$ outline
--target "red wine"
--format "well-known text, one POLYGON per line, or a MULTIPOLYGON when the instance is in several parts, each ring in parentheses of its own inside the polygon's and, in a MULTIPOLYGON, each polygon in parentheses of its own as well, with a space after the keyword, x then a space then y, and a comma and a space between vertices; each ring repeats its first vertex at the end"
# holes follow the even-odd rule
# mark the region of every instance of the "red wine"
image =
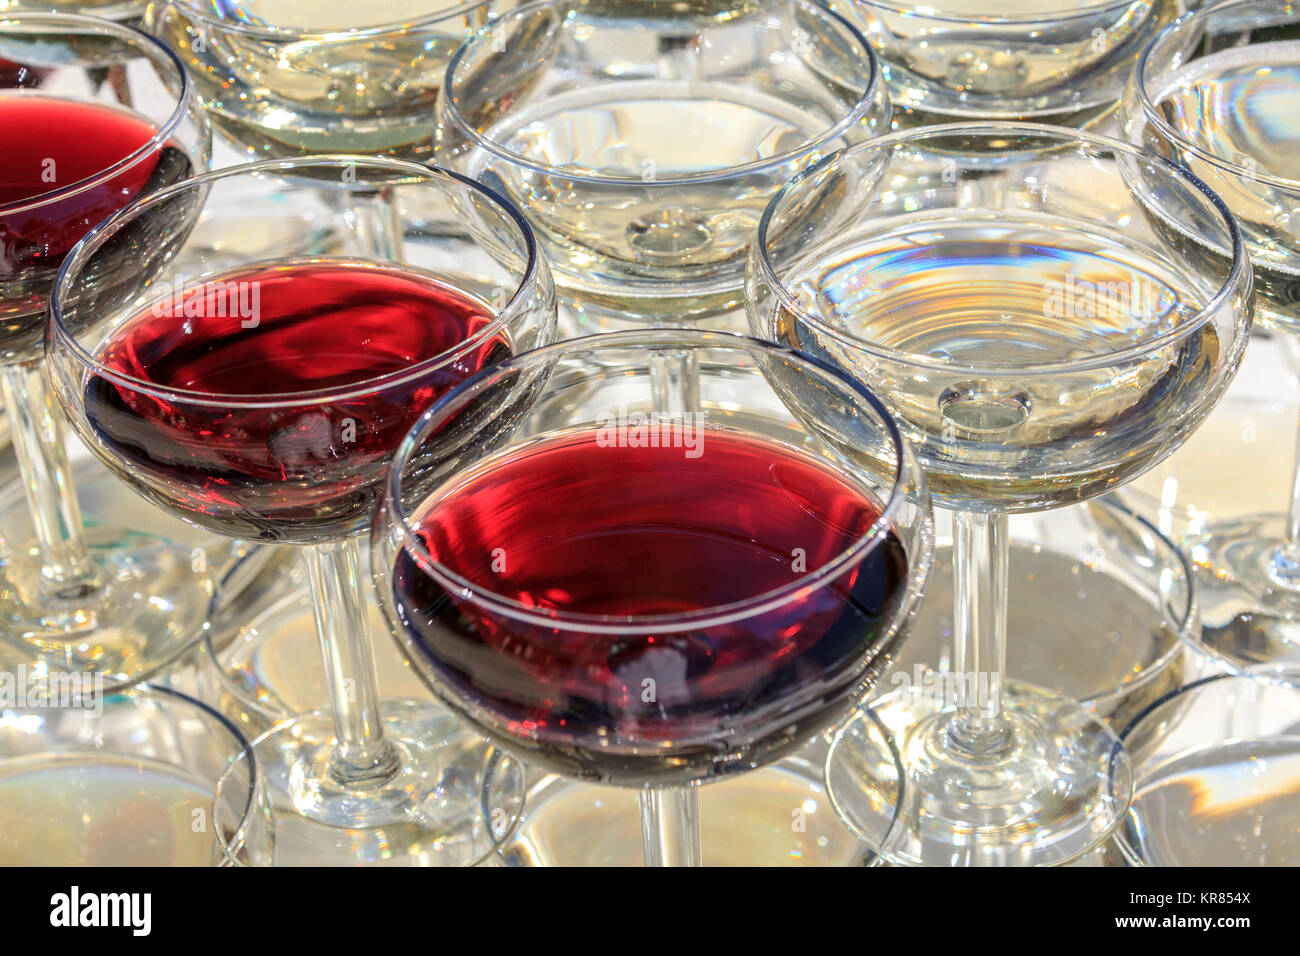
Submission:
POLYGON ((0 93, 0 360, 14 361, 31 356, 39 345, 49 287, 65 256, 91 228, 141 195, 188 177, 193 167, 187 155, 173 144, 162 144, 103 182, 49 202, 40 202, 43 195, 95 177, 149 144, 158 130, 140 115, 97 103, 67 100, 38 93, 0 93))
MULTIPOLYGON (((797 746, 838 715, 846 692, 861 689, 888 652, 890 620, 906 588, 908 560, 900 541, 892 533, 826 584, 790 594, 773 609, 677 631, 649 624, 616 634, 522 621, 443 587, 404 550, 391 577, 395 603, 413 646, 455 701, 508 742, 527 743, 530 757, 571 773, 616 780, 716 772, 720 755, 750 765, 760 752, 797 746)), ((549 441, 515 455, 489 460, 417 514, 413 526, 435 560, 476 587, 542 615, 602 615, 612 621, 715 610, 803 581, 863 537, 880 513, 865 493, 822 463, 775 442, 702 428, 699 458, 688 457, 682 448, 629 447, 626 428, 621 442, 597 431, 549 441)))
POLYGON ((91 380, 86 392, 87 416, 95 434, 151 497, 230 534, 302 542, 330 539, 351 530, 372 513, 376 485, 391 455, 419 414, 449 388, 510 352, 504 336, 490 333, 449 362, 403 382, 365 383, 408 370, 463 345, 495 320, 492 311, 479 301, 421 273, 347 260, 287 260, 233 272, 164 298, 116 330, 97 356, 106 368, 159 387, 227 396, 210 403, 182 396, 162 397, 100 376, 91 380), (352 397, 333 399, 301 393, 353 389, 352 397))
POLYGON ((0 91, 22 88, 30 89, 38 87, 48 76, 51 71, 11 60, 0 58, 0 91))

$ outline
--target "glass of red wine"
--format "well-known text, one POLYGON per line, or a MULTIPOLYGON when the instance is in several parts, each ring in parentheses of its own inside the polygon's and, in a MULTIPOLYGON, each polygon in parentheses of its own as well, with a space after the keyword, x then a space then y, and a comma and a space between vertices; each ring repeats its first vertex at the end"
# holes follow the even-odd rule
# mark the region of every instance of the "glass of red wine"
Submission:
MULTIPOLYGON (((888 666, 919 599, 930 563, 931 530, 925 482, 903 438, 879 401, 862 387, 804 354, 727 333, 662 329, 612 333, 572 340, 502 361, 447 392, 406 437, 390 470, 370 549, 378 589, 396 639, 435 694, 488 735, 538 767, 596 782, 640 788, 644 858, 651 866, 700 863, 696 784, 778 761, 844 715, 888 666), (786 406, 790 394, 820 411, 815 421, 800 421, 786 406), (684 364, 696 370, 685 389, 679 380, 684 364)), ((544 828, 546 814, 533 807, 529 814, 544 828)))
MULTIPOLYGON (((0 631, 43 669, 96 674, 110 688, 144 679, 175 659, 200 637, 214 588, 205 562, 195 560, 191 549, 142 529, 84 526, 63 443, 63 426, 47 391, 40 360, 48 300, 58 267, 90 228, 137 198, 183 180, 207 167, 211 135, 180 62, 161 44, 131 27, 77 15, 28 13, 0 15, 0 383, 31 517, 34 542, 8 541, 0 575, 0 631)), ((157 238, 141 231, 135 238, 144 246, 154 245, 157 238)), ((179 219, 165 227, 183 233, 189 224, 179 219)))
POLYGON ((140 201, 92 232, 63 267, 52 303, 48 362, 66 411, 89 448, 141 495, 190 521, 223 534, 301 547, 305 558, 332 707, 278 724, 254 742, 275 820, 277 864, 387 862, 441 865, 472 863, 490 852, 517 812, 521 770, 432 701, 378 701, 365 617, 360 535, 368 527, 381 494, 380 481, 403 436, 438 397, 496 360, 551 342, 556 324, 551 276, 523 216, 495 194, 455 174, 399 159, 340 156, 269 161, 213 172, 140 201), (391 258, 366 257, 365 220, 343 220, 328 232, 337 244, 314 255, 267 259, 259 235, 249 234, 247 258, 237 246, 168 250, 167 245, 194 243, 205 218, 250 195, 250 182, 267 187, 262 216, 315 203, 320 218, 347 206, 351 193, 380 194, 395 214, 432 203, 491 226, 492 244, 407 241, 391 258), (163 227, 196 217, 199 224, 188 238, 163 227), (140 244, 140 235, 157 235, 152 247, 140 244), (202 271, 184 276, 176 263, 202 271))

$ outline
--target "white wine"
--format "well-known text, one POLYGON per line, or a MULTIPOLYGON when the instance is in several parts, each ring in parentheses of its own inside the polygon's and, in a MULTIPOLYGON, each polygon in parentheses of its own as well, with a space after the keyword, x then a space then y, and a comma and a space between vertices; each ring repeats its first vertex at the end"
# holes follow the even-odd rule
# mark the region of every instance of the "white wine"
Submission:
MULTIPOLYGON (((779 98, 721 83, 638 81, 567 93, 513 112, 486 133, 487 138, 532 163, 584 175, 646 183, 646 189, 626 188, 623 202, 573 203, 573 185, 565 176, 539 177, 526 168, 495 162, 481 149, 467 161, 467 171, 519 202, 537 228, 545 232, 565 261, 554 263, 562 274, 578 276, 596 260, 615 260, 631 275, 652 277, 669 267, 681 274, 702 273, 728 261, 740 264, 770 193, 740 190, 726 177, 682 182, 686 178, 760 162, 798 149, 836 123, 833 116, 800 108, 779 98)), ((739 271, 731 270, 729 285, 739 287, 739 271)))
POLYGON ((1206 291, 1161 257, 1100 227, 1090 230, 1043 216, 1023 219, 972 210, 953 220, 951 211, 900 217, 878 232, 854 235, 794 261, 782 279, 801 309, 778 309, 768 317, 768 334, 841 365, 887 402, 916 448, 936 496, 945 504, 1030 511, 1092 496, 1147 469, 1177 444, 1166 437, 1191 423, 1187 412, 1203 403, 1224 348, 1212 323, 1179 335, 1209 299, 1206 291))
POLYGON ((889 117, 882 79, 866 42, 818 4, 735 1, 690 5, 630 0, 611 4, 534 5, 497 21, 462 48, 439 103, 437 162, 485 182, 516 202, 531 221, 561 287, 584 313, 604 318, 675 324, 720 315, 741 305, 746 248, 768 201, 790 177, 828 153, 881 132, 889 117))
POLYGON ((1101 6, 1086 0, 1010 0, 994 5, 982 0, 951 0, 919 7, 886 0, 833 0, 830 6, 862 28, 890 68, 890 91, 899 112, 899 125, 913 126, 973 119, 1022 119, 1085 125, 1111 112, 1141 47, 1179 10, 1177 0, 1138 0, 1101 6))
POLYGON ((1238 220, 1255 270, 1260 304, 1268 317, 1285 326, 1300 327, 1300 38, 1233 47, 1196 58, 1161 80, 1151 98, 1164 121, 1183 140, 1197 149, 1173 151, 1224 200, 1238 220))
POLYGON ((368 13, 343 0, 254 0, 221 5, 219 19, 213 7, 196 0, 180 0, 153 10, 152 28, 183 60, 213 121, 235 142, 263 158, 345 151, 419 159, 431 156, 435 103, 451 55, 473 29, 485 21, 489 5, 483 4, 438 19, 438 13, 466 6, 456 0, 393 0, 368 13))

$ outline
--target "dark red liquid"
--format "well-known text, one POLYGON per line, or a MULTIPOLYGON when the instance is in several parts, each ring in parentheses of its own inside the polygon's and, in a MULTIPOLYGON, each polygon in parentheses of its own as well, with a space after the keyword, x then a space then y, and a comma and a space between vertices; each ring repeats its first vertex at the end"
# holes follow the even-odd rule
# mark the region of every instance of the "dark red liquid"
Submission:
POLYGON ((38 201, 44 195, 95 177, 148 144, 158 130, 141 116, 103 105, 25 93, 0 93, 0 317, 0 358, 11 361, 26 357, 38 344, 50 282, 69 251, 94 226, 145 193, 188 177, 193 167, 184 152, 172 145, 157 146, 111 178, 49 202, 38 201), (15 209, 2 208, 27 201, 34 203, 15 209))
POLYGON ((348 261, 298 261, 232 273, 163 300, 121 328, 99 355, 105 367, 161 387, 230 396, 214 402, 159 397, 97 376, 87 387, 88 418, 99 437, 163 501, 232 533, 304 541, 336 536, 366 518, 373 507, 374 488, 389 458, 420 413, 449 388, 510 352, 502 336, 487 336, 454 360, 401 383, 378 384, 346 399, 316 400, 291 393, 351 388, 378 377, 403 372, 461 346, 494 320, 488 307, 424 275, 348 261))
POLYGON ((22 63, 0 58, 0 90, 23 88, 31 89, 39 86, 49 74, 49 70, 36 67, 22 63))
MULTIPOLYGON (((609 778, 677 773, 725 754, 752 754, 766 745, 800 743, 835 716, 840 696, 862 682, 884 650, 888 620, 907 584, 907 554, 892 533, 828 583, 786 597, 770 610, 677 631, 649 625, 614 634, 520 620, 446 590, 403 551, 392 578, 396 603, 418 652, 443 684, 507 738, 526 741, 540 757, 569 771, 609 778), (792 721, 800 737, 785 740, 792 721)), ((416 520, 418 533, 438 562, 478 587, 541 613, 604 615, 614 619, 712 610, 803 581, 863 537, 879 516, 875 503, 824 465, 773 443, 702 428, 702 455, 691 459, 684 448, 612 447, 595 432, 549 442, 473 476, 416 520)))

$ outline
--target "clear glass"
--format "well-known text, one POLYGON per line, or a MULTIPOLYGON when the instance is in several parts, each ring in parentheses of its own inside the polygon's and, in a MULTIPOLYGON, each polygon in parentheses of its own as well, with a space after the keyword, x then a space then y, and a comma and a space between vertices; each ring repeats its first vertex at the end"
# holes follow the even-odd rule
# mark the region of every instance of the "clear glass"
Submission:
POLYGON ((886 69, 896 128, 976 120, 1023 120, 1082 127, 1096 127, 1113 115, 1136 58, 1155 33, 1182 9, 1181 0, 1005 0, 993 10, 982 0, 950 0, 920 5, 891 0, 829 0, 827 5, 855 23, 870 40, 886 69))
POLYGON ((30 530, 9 541, 0 583, 0 618, 7 636, 50 669, 102 675, 110 687, 125 687, 164 668, 200 637, 213 585, 205 570, 192 569, 189 548, 137 529, 85 528, 64 445, 63 422, 47 389, 41 362, 47 303, 58 266, 89 228, 130 201, 207 168, 211 135, 180 64, 162 45, 130 27, 70 14, 0 14, 0 110, 3 116, 6 192, 0 213, 0 384, 30 515, 30 530), (80 156, 85 135, 120 143, 121 151, 104 150, 96 159, 80 156), (38 152, 42 182, 17 192, 27 176, 38 152))
POLYGON ((499 774, 495 793, 480 790, 493 749, 428 701, 378 701, 365 619, 359 535, 368 527, 385 471, 404 433, 435 398, 493 357, 547 344, 555 330, 554 289, 526 222, 515 209, 473 182, 431 167, 392 159, 340 156, 264 162, 215 172, 153 195, 95 229, 64 266, 52 301, 49 364, 65 409, 90 450, 149 501, 219 533, 299 546, 303 551, 331 708, 281 724, 255 742, 276 824, 276 862, 472 863, 489 853, 517 811, 520 770, 499 774), (192 230, 174 228, 145 250, 137 239, 160 225, 198 222, 236 197, 248 204, 253 183, 263 186, 260 210, 273 219, 284 202, 315 201, 321 218, 337 218, 337 245, 309 258, 267 259, 259 234, 250 233, 251 256, 228 244, 199 275, 179 274, 177 263, 203 262, 205 246, 185 251, 192 230), (472 261, 421 232, 407 230, 402 214, 414 194, 421 209, 439 202, 445 214, 495 220, 494 245, 472 261), (370 255, 372 217, 349 212, 374 201, 398 216, 393 233, 404 241, 385 259, 370 255), (424 325, 395 326, 393 317, 436 306, 424 325), (321 308, 338 317, 325 334, 316 322, 321 308), (392 310, 394 282, 404 296, 392 310))
POLYGON ((203 703, 166 688, 143 685, 122 693, 100 694, 66 684, 49 693, 27 687, 22 701, 6 700, 0 727, 0 863, 6 866, 229 866, 244 850, 227 857, 221 847, 254 822, 260 801, 256 761, 245 738, 224 718, 203 703), (224 776, 223 793, 214 796, 224 776))
MULTIPOLYGON (((704 867, 858 867, 876 865, 877 857, 839 818, 827 794, 822 770, 831 735, 822 733, 787 758, 699 788, 700 854, 704 867)), ((588 784, 563 774, 532 773, 520 823, 498 853, 504 865, 517 867, 639 867, 645 864, 639 794, 636 790, 588 784)), ((901 766, 878 767, 879 775, 902 779, 901 766)), ((880 738, 888 738, 889 731, 877 722, 874 726, 880 738)))
POLYGON ((281 158, 296 155, 353 152, 419 160, 431 159, 433 111, 450 56, 472 31, 483 25, 500 2, 445 0, 388 0, 369 9, 341 0, 165 0, 151 3, 146 18, 150 31, 165 41, 184 62, 216 127, 253 158, 281 158))
POLYGON ((1295 787, 1300 768, 1300 668, 1291 665, 1254 667, 1237 674, 1221 674, 1190 683, 1155 702, 1126 728, 1121 737, 1133 763, 1134 797, 1122 824, 1117 831, 1109 855, 1112 864, 1133 866, 1242 867, 1294 866, 1300 857, 1300 806, 1295 787))
MULTIPOLYGON (((1101 842, 1113 827, 1128 797, 1107 772, 1115 734, 1076 703, 1048 694, 1020 694, 1003 684, 1007 626, 1008 514, 1059 507, 1116 488, 1170 454, 1210 413, 1240 364, 1253 314, 1252 281, 1238 229, 1221 201, 1189 172, 1119 141, 1051 126, 974 124, 912 130, 847 150, 808 170, 781 191, 765 213, 752 252, 747 297, 754 332, 804 349, 844 369, 885 398, 926 472, 936 503, 955 511, 955 671, 981 682, 988 690, 957 708, 924 701, 909 714, 906 744, 911 800, 883 850, 900 863, 1030 864, 1066 862, 1101 842)), ((837 793, 840 804, 860 800, 865 819, 880 795, 837 793)), ((875 839, 884 841, 886 821, 876 815, 875 839)))
POLYGON ((70 13, 96 17, 136 25, 149 0, 70 0, 0 0, 0 14, 42 12, 70 13))
MULTIPOLYGON (((1009 523, 1009 591, 1014 597, 1007 611, 1007 685, 1029 684, 1077 701, 1119 733, 1136 714, 1195 675, 1195 659, 1188 660, 1188 644, 1200 629, 1192 566, 1170 538, 1112 494, 1077 506, 1012 517, 1009 523)), ((954 621, 953 538, 949 514, 937 514, 935 560, 922 608, 890 675, 877 686, 876 694, 883 696, 905 687, 910 693, 939 696, 950 703, 969 690, 955 670, 957 634, 954 621)))
MULTIPOLYGON (((1294 160, 1300 141, 1300 106, 1295 91, 1300 79, 1300 6, 1280 0, 1217 3, 1181 17, 1162 32, 1143 54, 1125 95, 1123 126, 1128 139, 1193 171, 1220 195, 1238 220, 1253 267, 1259 317, 1279 335, 1292 341, 1300 332, 1300 184, 1294 160)), ((1211 650, 1234 667, 1300 653, 1300 459, 1291 471, 1289 511, 1207 523, 1189 533, 1187 544, 1199 564, 1206 621, 1216 631, 1211 650)))
MULTIPOLYGON (((312 596, 307 581, 305 564, 295 549, 277 549, 276 557, 259 567, 235 600, 222 603, 195 655, 195 675, 203 697, 240 727, 252 739, 287 717, 325 707, 329 700, 326 668, 319 655, 312 596)), ((377 686, 382 699, 421 699, 428 692, 390 643, 382 642, 374 648, 377 686)), ((363 596, 368 632, 384 634, 387 628, 372 588, 366 588, 363 596)))
POLYGON ((446 93, 438 102, 437 160, 512 197, 530 219, 581 328, 590 332, 641 321, 672 325, 715 318, 739 307, 746 249, 765 203, 792 174, 838 148, 885 130, 890 114, 879 70, 865 38, 844 20, 807 0, 714 0, 684 5, 640 0, 554 0, 524 5, 480 29, 454 56, 447 70, 446 93))
POLYGON ((409 434, 392 469, 371 544, 378 589, 394 635, 417 671, 444 702, 539 769, 640 789, 646 863, 691 865, 701 861, 696 784, 779 760, 838 718, 873 684, 902 641, 929 569, 931 529, 924 480, 891 420, 871 394, 802 355, 742 337, 684 330, 647 330, 591 336, 506 360, 446 395, 409 434), (456 522, 470 551, 431 551, 429 535, 442 507, 479 509, 496 480, 522 474, 529 485, 553 459, 533 459, 519 472, 520 457, 577 448, 587 457, 571 482, 505 491, 510 504, 456 522), (810 473, 830 478, 862 505, 858 518, 807 491, 810 473), (681 430, 650 443, 624 423, 692 429, 692 452, 681 430), (806 425, 792 414, 777 393, 816 403, 817 416, 806 425), (728 529, 733 518, 748 525, 762 568, 752 577, 754 557, 728 529), (506 576, 483 581, 474 548, 493 544, 488 560, 506 576), (576 476, 603 467, 598 500, 576 476), (758 449, 745 466, 735 466, 735 448, 758 449), (570 561, 548 556, 552 547, 575 550, 570 561), (533 525, 563 515, 556 533, 533 525), (631 555, 644 574, 618 571, 631 555), (713 491, 702 497, 689 490, 702 479, 713 491), (818 530, 793 531, 810 515, 818 530), (818 543, 831 527, 838 530, 824 549, 818 543))

